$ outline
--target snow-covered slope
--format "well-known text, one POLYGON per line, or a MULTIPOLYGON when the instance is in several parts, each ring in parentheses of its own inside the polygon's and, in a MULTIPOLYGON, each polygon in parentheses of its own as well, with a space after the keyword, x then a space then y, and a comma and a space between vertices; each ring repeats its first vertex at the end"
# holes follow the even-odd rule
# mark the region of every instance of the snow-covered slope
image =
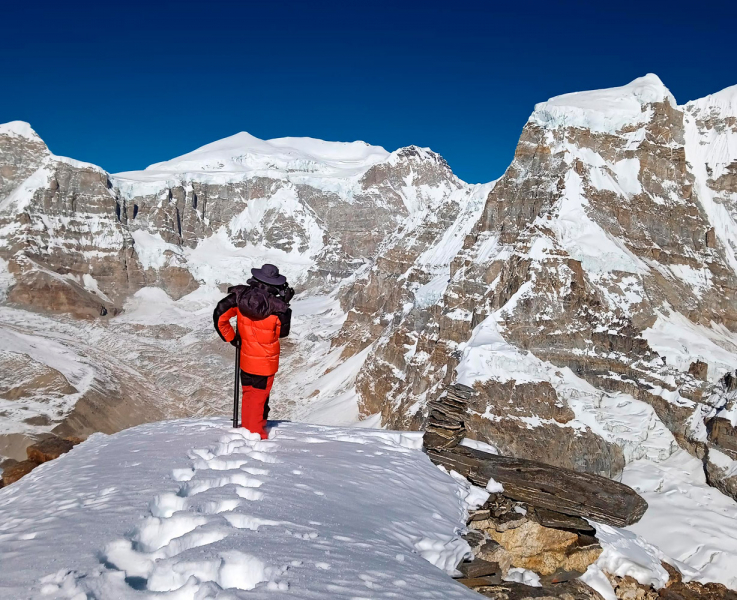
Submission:
MULTIPOLYGON (((478 596, 447 577, 471 550, 462 538, 469 509, 489 495, 432 465, 420 448, 420 433, 316 426, 274 421, 267 441, 232 427, 225 419, 186 419, 138 426, 111 436, 97 434, 65 456, 38 468, 19 482, 0 491, 0 592, 5 599, 53 599, 224 598, 472 598, 478 596)), ((735 545, 728 528, 737 516, 735 502, 688 476, 692 460, 683 452, 657 469, 640 462, 628 470, 626 480, 643 491, 653 506, 641 523, 626 530, 595 524, 604 552, 583 578, 610 600, 615 596, 600 570, 661 587, 668 581, 660 560, 677 565, 687 580, 718 581, 734 587, 735 545)), ((524 575, 521 569, 511 569, 509 579, 524 575)), ((526 581, 538 579, 528 571, 526 581)))
POLYGON ((98 434, 61 459, 44 465, 18 483, 0 491, 0 594, 4 598, 84 598, 101 600, 149 597, 143 591, 157 592, 156 598, 358 598, 390 594, 406 598, 473 598, 477 595, 445 575, 471 550, 458 535, 465 525, 464 487, 435 467, 419 449, 421 438, 417 433, 319 427, 277 422, 267 442, 230 428, 224 419, 171 421, 136 427, 109 437, 98 434))

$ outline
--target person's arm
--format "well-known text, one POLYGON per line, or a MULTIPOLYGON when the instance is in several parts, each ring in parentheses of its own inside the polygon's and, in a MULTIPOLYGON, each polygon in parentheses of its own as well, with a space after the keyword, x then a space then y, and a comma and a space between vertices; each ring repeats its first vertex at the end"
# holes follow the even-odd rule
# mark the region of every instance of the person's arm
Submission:
POLYGON ((292 313, 292 308, 287 308, 286 312, 278 313, 277 314, 281 324, 281 329, 279 334, 279 338, 284 338, 288 336, 290 332, 291 319, 292 313))
POLYGON ((220 301, 215 308, 213 315, 214 326, 218 334, 223 341, 231 342, 236 338, 236 333, 230 324, 229 320, 237 315, 237 306, 235 294, 231 293, 220 301))

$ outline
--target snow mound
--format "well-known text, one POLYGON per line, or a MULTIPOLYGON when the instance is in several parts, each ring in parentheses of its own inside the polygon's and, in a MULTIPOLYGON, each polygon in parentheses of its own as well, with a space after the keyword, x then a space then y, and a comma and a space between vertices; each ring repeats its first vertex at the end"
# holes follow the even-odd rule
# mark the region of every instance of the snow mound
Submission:
POLYGON ((232 430, 225 419, 189 419, 142 425, 111 436, 96 434, 62 458, 41 466, 18 483, 0 491, 0 563, 0 585, 5 597, 53 598, 140 598, 145 590, 165 599, 236 598, 239 590, 250 590, 248 597, 269 597, 277 591, 304 598, 418 597, 431 598, 474 598, 477 594, 455 583, 448 575, 471 550, 458 534, 465 525, 468 488, 434 466, 420 450, 421 433, 275 423, 266 441, 244 430, 232 430))
POLYGON ((117 178, 145 181, 156 181, 167 175, 189 173, 231 173, 250 174, 260 172, 278 171, 291 173, 318 174, 323 177, 333 177, 346 178, 361 174, 375 164, 384 160, 390 155, 385 149, 359 141, 348 143, 323 141, 318 139, 289 137, 267 140, 262 140, 244 132, 203 146, 191 152, 167 161, 154 164, 141 171, 115 174, 117 178))
POLYGON ((656 74, 647 74, 624 86, 600 90, 570 93, 552 98, 546 102, 536 104, 534 112, 530 118, 532 122, 547 128, 572 127, 589 129, 595 132, 614 133, 627 124, 647 122, 645 107, 652 103, 667 101, 674 107, 678 103, 656 74))

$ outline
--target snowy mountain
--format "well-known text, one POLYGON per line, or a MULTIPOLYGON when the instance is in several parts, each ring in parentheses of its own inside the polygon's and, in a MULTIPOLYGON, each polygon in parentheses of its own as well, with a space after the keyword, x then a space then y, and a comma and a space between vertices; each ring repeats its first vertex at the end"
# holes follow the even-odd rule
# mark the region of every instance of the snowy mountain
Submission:
MULTIPOLYGON (((522 134, 512 165, 495 185, 451 266, 451 278, 440 300, 426 307, 424 300, 382 312, 382 318, 391 323, 372 346, 357 382, 363 414, 382 413, 382 421, 394 427, 421 427, 427 401, 439 396, 452 380, 476 387, 478 394, 468 419, 475 436, 510 454, 553 461, 557 464, 618 477, 625 465, 640 459, 662 461, 681 447, 703 460, 709 481, 735 495, 734 373, 737 368, 733 252, 735 187, 730 174, 737 164, 733 90, 679 108, 659 78, 649 75, 626 86, 609 90, 565 95, 537 105, 522 134)), ((363 314, 364 323, 378 318, 372 305, 363 314)))
POLYGON ((356 422, 399 429, 423 429, 430 401, 443 398, 450 383, 462 383, 474 389, 464 416, 468 435, 507 454, 621 479, 641 491, 652 507, 635 531, 709 580, 726 582, 735 565, 735 547, 709 523, 731 523, 737 495, 737 158, 737 86, 680 106, 657 76, 648 75, 620 88, 562 95, 537 105, 524 128, 511 165, 497 182, 471 186, 457 179, 440 155, 414 146, 391 152, 359 142, 347 144, 299 138, 262 141, 243 132, 142 171, 112 175, 94 166, 54 156, 26 123, 0 125, 0 454, 19 458, 32 435, 44 431, 86 435, 168 417, 225 415, 230 397, 232 350, 212 335, 211 309, 227 285, 243 281, 255 263, 276 262, 298 288, 293 329, 272 399, 275 418, 342 426, 356 422), (667 520, 708 509, 709 516, 662 536, 667 520))
MULTIPOLYGON (((277 263, 299 290, 336 294, 341 284, 375 261, 381 246, 400 229, 403 235, 443 236, 445 224, 456 217, 477 188, 456 179, 443 159, 429 150, 412 147, 391 152, 359 142, 347 144, 295 138, 261 141, 244 132, 140 172, 111 175, 96 167, 54 156, 28 124, 14 122, 0 128, 2 203, 0 207, 0 294, 7 300, 2 319, 5 333, 2 359, 5 378, 0 439, 0 454, 21 458, 30 433, 49 430, 78 435, 117 429, 162 417, 219 413, 227 406, 230 353, 212 338, 210 311, 225 287, 248 279, 252 266, 269 261, 277 263), (62 366, 52 353, 27 348, 63 347, 69 358, 62 366), (30 356, 32 368, 15 369, 30 356), (45 314, 17 312, 26 307, 45 314), (64 313, 85 321, 69 320, 64 313)), ((305 300, 306 314, 301 314, 299 300, 295 317, 306 325, 289 359, 298 389, 287 381, 273 402, 292 404, 288 414, 305 411, 304 369, 313 366, 312 382, 339 359, 330 352, 331 337, 346 318, 336 299, 305 300), (331 308, 329 318, 308 312, 313 307, 331 308), (318 328, 306 324, 318 319, 318 328)), ((344 423, 358 419, 356 403, 333 420, 344 423)), ((321 381, 322 395, 351 386, 341 378, 328 391, 321 381)))

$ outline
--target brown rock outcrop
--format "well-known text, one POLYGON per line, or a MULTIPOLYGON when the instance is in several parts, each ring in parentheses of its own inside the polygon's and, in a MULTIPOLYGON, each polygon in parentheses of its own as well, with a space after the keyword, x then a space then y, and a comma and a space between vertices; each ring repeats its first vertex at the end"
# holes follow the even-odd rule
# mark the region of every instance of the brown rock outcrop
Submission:
POLYGON ((45 437, 39 441, 31 445, 26 448, 28 459, 37 463, 42 463, 53 460, 70 451, 75 446, 71 441, 52 435, 45 437))
POLYGON ((3 486, 7 486, 17 481, 29 473, 39 465, 39 463, 29 459, 4 466, 2 473, 2 480, 3 486))

